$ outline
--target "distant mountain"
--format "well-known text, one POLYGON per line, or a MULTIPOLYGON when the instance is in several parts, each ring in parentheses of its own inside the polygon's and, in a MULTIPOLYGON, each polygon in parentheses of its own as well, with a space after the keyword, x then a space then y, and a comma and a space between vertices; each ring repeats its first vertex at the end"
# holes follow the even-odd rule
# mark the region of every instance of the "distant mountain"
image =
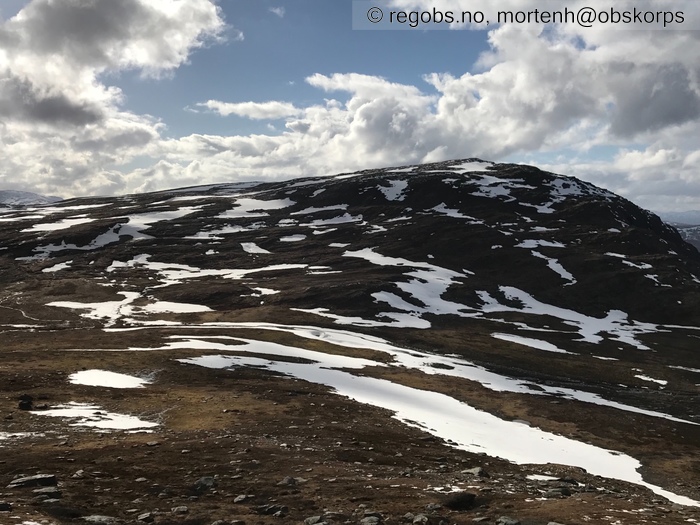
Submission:
POLYGON ((676 228, 683 239, 700 250, 700 211, 687 211, 683 212, 660 212, 659 215, 666 223, 676 228))
MULTIPOLYGON (((559 463, 585 468, 591 474, 639 483, 677 502, 700 505, 700 415, 697 340, 700 333, 700 253, 656 215, 619 196, 578 179, 523 166, 466 159, 279 182, 213 185, 110 198, 71 199, 37 209, 5 212, 0 223, 0 330, 28 355, 15 358, 18 369, 36 361, 43 368, 26 381, 14 378, 6 398, 33 387, 41 395, 58 388, 57 377, 101 360, 101 349, 120 351, 109 356, 136 371, 168 369, 162 380, 178 381, 186 367, 221 368, 253 374, 260 385, 280 374, 395 413, 398 420, 449 440, 457 449, 497 456, 519 464, 559 463), (463 410, 472 405, 493 418, 480 427, 463 410), (695 500, 661 490, 663 485, 695 500)), ((182 422, 202 411, 204 399, 218 399, 217 382, 227 380, 225 371, 202 371, 176 383, 181 392, 166 399, 166 382, 142 396, 114 396, 104 399, 145 414, 158 414, 172 404, 196 403, 182 422)), ((289 429, 309 429, 301 444, 340 421, 347 442, 383 432, 374 427, 365 435, 350 428, 362 417, 325 413, 321 400, 303 395, 293 402, 307 407, 315 424, 300 417, 289 429)), ((54 399, 92 401, 93 390, 54 392, 54 399)), ((395 444, 407 463, 422 445, 395 444)), ((275 418, 292 411, 286 404, 254 416, 275 418)), ((296 397, 300 388, 290 381, 285 387, 296 397)), ((216 418, 223 417, 220 405, 214 400, 216 418)), ((346 460, 358 465, 354 451, 346 460)))
POLYGON ((674 223, 692 226, 693 225, 700 225, 700 211, 694 210, 695 211, 671 212, 657 212, 660 217, 665 221, 670 223, 674 223))
POLYGON ((678 224, 674 224, 670 224, 675 227, 679 232, 681 236, 685 241, 694 246, 700 251, 700 226, 689 226, 678 224))
POLYGON ((24 206, 41 205, 54 203, 62 200, 60 197, 45 196, 30 192, 10 190, 0 190, 0 206, 24 206))

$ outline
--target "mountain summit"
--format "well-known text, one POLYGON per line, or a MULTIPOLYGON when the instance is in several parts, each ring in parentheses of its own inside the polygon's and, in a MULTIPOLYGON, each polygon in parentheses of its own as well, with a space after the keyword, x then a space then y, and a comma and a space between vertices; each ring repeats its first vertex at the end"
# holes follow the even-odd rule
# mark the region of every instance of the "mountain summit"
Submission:
MULTIPOLYGON (((696 450, 700 439, 700 407, 696 401, 700 370, 696 349, 700 326, 700 254, 657 216, 612 193, 582 181, 526 166, 469 159, 279 182, 220 184, 113 198, 73 199, 45 206, 3 212, 0 228, 3 291, 1 321, 15 352, 34 363, 40 353, 61 378, 34 369, 33 379, 4 385, 7 396, 23 394, 17 388, 57 391, 46 395, 52 403, 109 401, 110 409, 129 411, 130 405, 93 390, 62 388, 55 383, 92 366, 111 373, 134 372, 155 381, 139 399, 140 413, 148 413, 158 403, 172 404, 172 413, 133 427, 183 433, 221 423, 190 405, 201 384, 229 384, 227 377, 256 378, 243 396, 262 411, 248 423, 265 426, 284 416, 274 405, 261 404, 266 392, 295 392, 301 383, 328 390, 315 394, 389 412, 406 425, 393 436, 419 429, 441 439, 468 464, 481 454, 509 461, 508 465, 555 464, 646 488, 681 505, 698 505, 696 450)), ((326 438, 340 416, 313 403, 312 419, 326 438)), ((356 417, 349 433, 372 435, 356 417)), ((12 430, 30 432, 32 419, 12 430)), ((319 433, 303 437, 311 443, 319 433)))
MULTIPOLYGON (((473 159, 272 183, 224 184, 108 199, 80 199, 31 210, 28 218, 10 212, 3 221, 4 259, 26 278, 109 278, 115 293, 139 291, 136 304, 172 299, 199 304, 232 318, 254 312, 259 321, 305 309, 341 325, 426 328, 452 325, 460 319, 484 320, 518 312, 519 316, 552 316, 556 306, 595 320, 622 316, 604 329, 597 325, 594 338, 642 347, 641 329, 622 339, 617 327, 642 322, 678 324, 697 321, 700 256, 658 217, 609 192, 582 181, 518 165, 493 164, 473 159), (150 281, 147 296, 131 283, 136 276, 150 281), (277 291, 259 302, 254 286, 268 287, 277 291)), ((574 346, 593 337, 580 321, 574 331, 571 320, 559 313, 574 346)), ((108 321, 117 325, 137 325, 144 313, 131 312, 108 321)))

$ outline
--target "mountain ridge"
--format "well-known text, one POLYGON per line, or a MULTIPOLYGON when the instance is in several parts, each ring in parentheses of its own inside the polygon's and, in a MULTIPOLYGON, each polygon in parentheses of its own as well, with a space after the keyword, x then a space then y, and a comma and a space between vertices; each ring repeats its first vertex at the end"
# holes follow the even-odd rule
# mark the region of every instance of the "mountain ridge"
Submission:
MULTIPOLYGON (((474 158, 285 181, 211 185, 116 197, 79 198, 27 210, 8 210, 0 216, 1 324, 19 361, 5 373, 5 396, 43 393, 50 403, 73 401, 106 403, 110 409, 152 413, 160 403, 168 407, 155 432, 181 442, 196 420, 202 429, 219 427, 220 412, 197 413, 196 395, 224 383, 261 410, 247 421, 273 435, 282 432, 274 419, 288 417, 276 408, 296 388, 308 389, 330 406, 347 399, 394 414, 395 420, 442 439, 472 465, 481 452, 521 465, 557 463, 644 487, 684 505, 696 505, 699 466, 693 458, 700 438, 696 341, 700 327, 700 254, 657 216, 612 193, 580 180, 521 165, 488 163, 474 158), (157 380, 137 396, 113 396, 99 387, 70 387, 65 378, 100 360, 115 373, 146 369, 157 380), (41 369, 39 354, 49 361, 60 382, 41 369), (226 374, 246 384, 239 392, 226 374), (22 362, 30 362, 32 373, 22 372, 22 362), (498 433, 515 436, 501 443, 498 433)), ((305 417, 320 421, 304 438, 312 443, 318 433, 344 443, 332 424, 338 414, 300 405, 290 426, 306 428, 305 417)), ((30 432, 42 412, 35 411, 11 425, 15 431, 30 432)), ((538 525, 545 510, 520 502, 538 525)), ((353 422, 367 439, 380 440, 362 420, 353 422)), ((242 412, 247 407, 225 393, 217 393, 242 412)), ((188 465, 188 458, 170 458, 176 464, 188 465)), ((516 466, 498 467, 515 475, 516 466)))
POLYGON ((49 204, 61 201, 63 199, 59 197, 41 195, 36 193, 24 191, 10 190, 0 190, 0 206, 28 206, 49 204))

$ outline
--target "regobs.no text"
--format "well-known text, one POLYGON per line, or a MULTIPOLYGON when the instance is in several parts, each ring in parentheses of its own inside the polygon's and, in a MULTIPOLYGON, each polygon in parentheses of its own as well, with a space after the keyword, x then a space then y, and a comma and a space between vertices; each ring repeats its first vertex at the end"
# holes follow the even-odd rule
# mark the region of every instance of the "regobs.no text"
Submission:
POLYGON ((684 11, 679 9, 652 10, 636 7, 622 9, 611 6, 581 7, 571 8, 558 4, 556 9, 505 10, 496 7, 490 12, 486 10, 442 10, 435 8, 418 11, 399 10, 395 8, 364 3, 361 9, 366 7, 366 20, 376 28, 393 29, 446 29, 456 25, 464 25, 488 27, 494 24, 569 24, 587 28, 600 26, 635 29, 652 28, 666 28, 685 29, 686 15, 684 11))

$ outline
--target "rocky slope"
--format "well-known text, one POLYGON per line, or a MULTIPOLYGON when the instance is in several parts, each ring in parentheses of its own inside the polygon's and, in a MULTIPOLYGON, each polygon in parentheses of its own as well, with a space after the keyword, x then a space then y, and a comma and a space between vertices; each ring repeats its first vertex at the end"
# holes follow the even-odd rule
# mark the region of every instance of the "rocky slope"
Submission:
POLYGON ((684 212, 667 212, 659 213, 659 216, 668 224, 676 229, 684 240, 698 249, 700 249, 700 212, 696 211, 686 211, 684 212))
POLYGON ((79 199, 3 213, 0 219, 0 318, 6 342, 0 380, 7 416, 0 425, 7 485, 20 474, 55 473, 63 494, 33 494, 14 486, 5 496, 17 522, 46 519, 61 523, 107 516, 115 522, 210 523, 216 520, 274 523, 276 512, 287 521, 461 523, 512 518, 527 523, 683 523, 697 518, 700 429, 700 360, 695 349, 700 327, 700 254, 658 217, 613 194, 579 180, 526 167, 470 159, 274 183, 226 184, 123 197, 79 199), (457 490, 458 505, 441 493, 457 490))
POLYGON ((688 243, 692 245, 698 249, 700 249, 700 226, 696 225, 691 225, 679 223, 668 223, 672 226, 677 229, 682 238, 688 243))

